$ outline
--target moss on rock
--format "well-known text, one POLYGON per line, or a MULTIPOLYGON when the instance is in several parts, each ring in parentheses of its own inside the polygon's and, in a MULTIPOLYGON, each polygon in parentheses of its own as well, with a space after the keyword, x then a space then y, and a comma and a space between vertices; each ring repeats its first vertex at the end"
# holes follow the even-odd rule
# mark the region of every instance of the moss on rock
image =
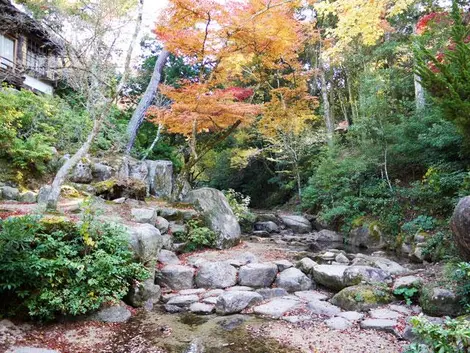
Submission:
POLYGON ((352 311, 366 311, 384 304, 390 303, 395 299, 388 287, 368 285, 357 285, 345 288, 339 292, 332 298, 331 303, 340 307, 345 310, 352 311))

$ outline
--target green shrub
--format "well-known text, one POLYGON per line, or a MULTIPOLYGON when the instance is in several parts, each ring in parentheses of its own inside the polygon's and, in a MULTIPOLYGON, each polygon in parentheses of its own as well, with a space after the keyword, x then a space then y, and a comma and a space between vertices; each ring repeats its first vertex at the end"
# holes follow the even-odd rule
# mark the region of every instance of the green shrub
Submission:
POLYGON ((234 213, 242 228, 242 230, 247 231, 251 230, 254 221, 256 217, 249 209, 250 201, 251 201, 250 197, 243 194, 232 189, 227 189, 224 193, 232 210, 234 213))
POLYGON ((470 312, 470 262, 460 262, 452 266, 450 273, 452 274, 452 279, 456 284, 457 292, 459 296, 463 298, 462 303, 466 308, 466 312, 470 312))
POLYGON ((399 288, 394 290, 393 294, 397 295, 398 296, 403 296, 405 299, 407 305, 411 305, 413 301, 413 297, 418 293, 418 288, 412 287, 411 288, 403 287, 404 288, 399 288))
POLYGON ((470 321, 455 319, 447 319, 443 325, 430 322, 424 317, 419 316, 411 318, 411 323, 413 327, 413 332, 417 334, 419 343, 415 343, 409 346, 406 353, 423 353, 427 352, 448 353, 458 353, 467 352, 470 347, 470 321))
POLYGON ((89 215, 79 225, 57 218, 49 219, 38 216, 25 216, 2 220, 0 226, 0 297, 5 309, 10 315, 26 313, 33 318, 51 319, 59 315, 80 315, 97 309, 104 303, 117 301, 125 296, 132 281, 148 279, 148 273, 141 264, 135 263, 123 228, 113 225, 93 221, 89 215))
POLYGON ((216 237, 216 233, 211 230, 203 225, 201 221, 197 220, 191 220, 186 223, 188 227, 188 232, 185 234, 180 236, 179 240, 186 242, 185 251, 192 251, 203 248, 211 247, 215 247, 216 237))

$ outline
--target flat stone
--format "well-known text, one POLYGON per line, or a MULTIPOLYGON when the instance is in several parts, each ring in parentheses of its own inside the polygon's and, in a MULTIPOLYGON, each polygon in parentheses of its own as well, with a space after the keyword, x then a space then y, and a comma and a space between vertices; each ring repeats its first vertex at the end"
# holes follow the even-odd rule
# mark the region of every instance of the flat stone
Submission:
POLYGON ((281 288, 261 288, 263 289, 258 289, 256 292, 262 295, 264 299, 271 299, 277 297, 282 297, 288 295, 288 293, 285 289, 281 288))
POLYGON ((102 322, 115 323, 120 323, 128 321, 132 315, 128 308, 123 305, 116 305, 106 308, 102 309, 95 313, 92 318, 102 322))
POLYGON ((180 265, 167 265, 161 269, 161 276, 159 279, 159 284, 164 285, 174 290, 188 289, 193 287, 193 280, 195 271, 192 267, 180 265))
POLYGON ((311 289, 313 286, 311 279, 306 276, 303 272, 296 268, 291 267, 281 272, 278 276, 276 280, 276 285, 277 287, 286 289, 289 292, 302 291, 311 289))
POLYGON ((194 295, 178 295, 174 297, 173 297, 166 303, 169 305, 183 306, 187 306, 195 302, 199 302, 199 298, 197 295, 193 294, 194 295))
POLYGON ((256 314, 270 316, 270 317, 279 318, 299 306, 299 302, 292 300, 280 298, 276 298, 265 304, 258 306, 254 307, 254 311, 256 314))
POLYGON ((286 260, 276 260, 272 262, 278 267, 278 271, 281 272, 289 268, 293 267, 293 265, 290 261, 286 260))
POLYGON ((348 267, 344 265, 316 265, 312 271, 312 275, 314 279, 317 283, 322 285, 327 288, 334 290, 342 290, 345 286, 343 279, 344 273, 348 267))
POLYGON ((398 321, 389 319, 368 319, 361 321, 360 326, 363 329, 374 329, 376 330, 388 332, 395 333, 395 328, 398 324, 398 321))
POLYGON ((297 324, 296 323, 308 321, 312 320, 312 317, 307 315, 298 315, 294 316, 285 316, 281 318, 281 319, 291 323, 297 324))
POLYGON ((298 291, 294 293, 295 295, 301 299, 308 301, 317 300, 321 301, 323 300, 327 300, 328 298, 328 296, 322 293, 311 290, 307 291, 298 291))
POLYGON ((349 321, 353 322, 361 320, 364 316, 364 314, 354 311, 345 311, 347 312, 342 312, 336 315, 339 317, 341 317, 349 321))
POLYGON ((334 317, 325 321, 325 324, 330 328, 334 330, 345 330, 351 327, 352 326, 352 322, 344 318, 340 317, 334 317))
POLYGON ((203 296, 204 298, 213 297, 217 297, 224 293, 225 291, 222 289, 214 289, 206 292, 203 296))
POLYGON ((343 274, 343 282, 345 286, 349 286, 356 285, 363 283, 391 283, 392 279, 389 273, 379 268, 368 266, 357 265, 355 266, 351 266, 346 269, 343 274))
POLYGON ((223 315, 236 313, 240 312, 246 308, 250 306, 254 305, 262 301, 263 297, 259 294, 255 292, 243 291, 235 291, 233 292, 226 292, 220 296, 218 298, 216 305, 216 312, 223 315))
POLYGON ((278 272, 278 268, 275 264, 269 263, 251 263, 241 267, 239 271, 238 278, 239 284, 243 286, 247 286, 259 288, 269 287, 273 282, 278 272))
POLYGON ((264 231, 268 233, 275 233, 279 232, 279 228, 277 224, 275 222, 271 221, 266 221, 264 222, 259 222, 255 223, 253 227, 255 231, 264 231))
POLYGON ((396 262, 389 259, 383 257, 373 256, 369 256, 362 254, 357 254, 356 258, 353 261, 353 265, 361 265, 370 266, 374 267, 379 268, 387 272, 391 275, 400 275, 406 273, 408 270, 396 262))
POLYGON ((302 258, 296 265, 296 267, 306 274, 309 275, 311 275, 313 271, 313 268, 319 264, 309 258, 302 258))
POLYGON ((325 316, 332 317, 339 314, 342 310, 338 307, 325 301, 313 300, 308 303, 308 308, 313 314, 325 316))
POLYGON ((155 225, 157 214, 155 210, 154 209, 146 208, 135 208, 131 209, 131 214, 133 221, 140 223, 147 223, 153 225, 155 225))
POLYGON ((251 287, 245 286, 234 286, 232 287, 226 288, 226 291, 252 291, 255 290, 251 287))
POLYGON ((203 303, 215 305, 217 303, 218 297, 207 297, 209 298, 204 298, 202 301, 203 303))
POLYGON ((237 272, 236 268, 225 262, 204 262, 199 268, 196 277, 195 281, 197 287, 208 288, 224 288, 231 287, 235 285, 237 281, 237 272))
POLYGON ((391 304, 390 306, 389 304, 389 309, 397 312, 407 316, 413 314, 413 311, 407 307, 401 305, 391 304))
POLYGON ((390 310, 386 309, 373 309, 369 311, 369 314, 372 319, 389 319, 393 320, 398 319, 403 316, 402 315, 395 311, 390 310))
POLYGON ((176 265, 180 264, 180 261, 176 254, 173 252, 168 250, 162 249, 159 254, 158 257, 158 262, 159 262, 165 265, 176 265))
POLYGON ((183 307, 175 305, 165 304, 164 307, 167 312, 172 313, 179 313, 187 310, 183 307))
POLYGON ((286 226, 294 231, 294 232, 299 234, 308 233, 312 231, 312 226, 310 222, 305 217, 296 215, 279 215, 279 217, 286 226))
POLYGON ((345 264, 349 264, 350 261, 349 260, 343 253, 339 253, 341 254, 336 255, 335 260, 338 263, 345 264))
POLYGON ((192 312, 196 314, 200 314, 207 315, 212 313, 215 309, 215 305, 208 304, 204 303, 194 303, 190 305, 189 310, 192 312))
POLYGON ((190 295, 194 294, 199 295, 204 293, 207 291, 203 288, 195 288, 193 289, 188 289, 182 290, 177 294, 182 295, 190 295))
POLYGON ((6 353, 60 353, 60 351, 47 349, 45 348, 41 348, 21 346, 18 347, 13 347, 9 349, 6 353))

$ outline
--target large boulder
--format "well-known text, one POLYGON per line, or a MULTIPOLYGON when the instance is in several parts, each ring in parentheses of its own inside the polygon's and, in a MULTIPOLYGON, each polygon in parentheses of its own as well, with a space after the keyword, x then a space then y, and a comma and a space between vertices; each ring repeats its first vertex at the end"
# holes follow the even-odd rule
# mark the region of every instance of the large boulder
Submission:
POLYGON ((171 198, 173 187, 173 163, 170 161, 161 160, 153 161, 146 161, 148 171, 148 175, 149 193, 160 198, 167 199, 171 198))
POLYGON ((375 222, 371 224, 365 224, 360 227, 352 229, 346 239, 348 244, 356 247, 363 248, 374 249, 383 247, 382 233, 379 227, 375 222))
POLYGON ((396 262, 386 258, 377 256, 370 256, 362 254, 357 254, 353 261, 352 265, 361 265, 370 266, 382 269, 383 271, 387 272, 391 275, 401 275, 406 273, 408 270, 396 262))
POLYGON ((4 200, 18 200, 20 194, 18 189, 8 186, 2 186, 0 189, 0 194, 4 200))
POLYGON ((455 209, 452 217, 450 223, 451 228, 453 232, 454 239, 458 250, 462 256, 466 261, 470 261, 470 195, 461 199, 457 205, 455 209))
POLYGON ((241 232, 240 226, 224 194, 218 190, 210 188, 203 188, 191 191, 187 195, 185 201, 194 204, 195 208, 200 212, 209 228, 217 234, 216 246, 220 249, 227 248, 237 244, 240 242, 241 232))
POLYGON ((131 211, 132 220, 138 223, 147 223, 153 225, 155 225, 157 217, 156 211, 154 209, 148 208, 132 208, 131 211))
POLYGON ((310 222, 305 217, 297 215, 279 215, 279 217, 282 221, 288 228, 293 230, 296 233, 302 234, 304 233, 308 233, 312 231, 312 226, 310 222))
POLYGON ((147 187, 146 183, 140 180, 134 178, 124 179, 117 179, 114 178, 107 180, 94 184, 95 191, 96 195, 101 197, 107 200, 113 200, 118 199, 123 197, 128 198, 140 200, 144 200, 147 194, 147 187))
POLYGON ((341 290, 346 286, 343 279, 344 273, 349 266, 343 265, 316 265, 312 270, 312 275, 314 279, 317 283, 322 285, 327 288, 334 290, 341 290))
POLYGON ((154 268, 157 257, 163 245, 163 240, 159 230, 150 224, 137 224, 132 226, 128 226, 130 237, 129 241, 137 259, 150 268, 154 268))
POLYGON ((336 243, 342 243, 343 241, 343 235, 333 231, 325 229, 318 231, 314 236, 314 240, 318 242, 324 242, 331 243, 329 242, 336 243))
POLYGON ((264 231, 270 233, 275 233, 279 232, 279 228, 278 226, 275 222, 271 221, 268 221, 264 222, 256 222, 253 227, 255 231, 264 231))
POLYGON ((269 263, 252 263, 241 267, 239 271, 239 284, 243 286, 248 286, 258 288, 269 287, 273 282, 278 272, 278 268, 275 264, 269 263))
POLYGON ((296 267, 306 274, 310 276, 312 275, 314 267, 318 265, 318 263, 307 257, 302 259, 296 264, 296 267))
POLYGON ((369 285, 358 285, 345 288, 339 292, 331 299, 331 303, 338 306, 347 311, 367 311, 382 305, 387 304, 393 301, 394 297, 386 287, 381 287, 369 285))
POLYGON ((113 173, 113 168, 105 164, 101 163, 97 162, 99 163, 93 163, 91 167, 93 179, 97 181, 103 181, 111 178, 113 173))
POLYGON ((424 313, 433 316, 451 316, 453 317, 461 315, 465 313, 465 307, 461 303, 462 298, 453 290, 447 288, 435 287, 432 285, 427 285, 422 288, 419 301, 424 313))
POLYGON ((256 304, 263 301, 263 297, 259 293, 248 291, 230 291, 226 292, 218 297, 215 308, 217 313, 224 315, 236 313, 240 312, 248 307, 256 304))
POLYGON ((37 195, 35 192, 31 191, 28 191, 21 193, 18 198, 18 201, 25 203, 35 203, 37 199, 37 195))
POLYGON ((224 288, 231 287, 235 285, 237 281, 237 271, 234 267, 229 264, 225 262, 204 262, 199 268, 197 272, 196 279, 196 286, 200 288, 224 288))
POLYGON ((87 159, 81 159, 75 166, 72 172, 70 179, 72 182, 85 184, 89 183, 93 180, 92 169, 90 161, 87 159))
POLYGON ((276 279, 276 286, 284 289, 290 292, 303 291, 311 289, 313 286, 311 279, 306 276, 303 272, 296 268, 291 267, 285 270, 280 273, 276 279))
POLYGON ((168 287, 173 290, 177 290, 188 289, 193 287, 194 275, 195 271, 192 267, 174 264, 170 264, 162 268, 158 279, 159 283, 168 287))
POLYGON ((390 274, 378 268, 367 266, 351 266, 344 271, 343 278, 344 285, 347 286, 357 285, 365 282, 370 284, 375 283, 389 283, 392 281, 390 274))

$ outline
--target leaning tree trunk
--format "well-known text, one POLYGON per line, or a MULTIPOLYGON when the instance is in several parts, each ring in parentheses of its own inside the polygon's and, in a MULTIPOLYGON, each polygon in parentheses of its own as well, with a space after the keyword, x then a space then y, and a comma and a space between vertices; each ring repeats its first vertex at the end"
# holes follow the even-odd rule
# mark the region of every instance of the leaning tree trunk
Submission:
POLYGON ((330 146, 332 145, 333 141, 334 126, 332 117, 330 104, 328 94, 327 84, 325 74, 324 67, 320 68, 321 89, 322 99, 323 105, 324 117, 327 133, 327 141, 330 146))
POLYGON ((152 103, 159 85, 161 78, 163 69, 169 55, 169 52, 164 48, 163 48, 156 62, 154 70, 150 81, 148 86, 137 107, 133 114, 131 119, 128 125, 127 131, 129 139, 126 149, 126 154, 129 154, 135 142, 138 130, 140 127, 144 119, 146 111, 152 103))
POLYGON ((92 130, 83 144, 75 153, 72 157, 63 164, 57 173, 47 193, 47 197, 40 201, 39 207, 54 211, 57 209, 57 204, 60 196, 61 186, 74 166, 87 154, 95 138, 100 131, 103 122, 108 115, 114 102, 119 96, 126 82, 129 72, 133 49, 136 44, 142 23, 143 6, 144 0, 139 0, 138 5, 138 12, 133 35, 130 42, 126 56, 123 75, 117 86, 114 96, 105 103, 101 112, 95 117, 92 130))

